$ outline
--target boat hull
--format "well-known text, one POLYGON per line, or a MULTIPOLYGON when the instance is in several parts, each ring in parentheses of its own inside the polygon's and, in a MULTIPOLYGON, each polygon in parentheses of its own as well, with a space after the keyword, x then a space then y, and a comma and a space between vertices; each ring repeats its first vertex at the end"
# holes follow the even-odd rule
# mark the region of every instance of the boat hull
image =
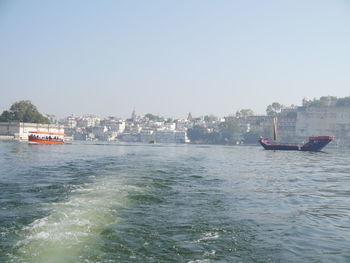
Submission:
POLYGON ((263 146, 265 150, 285 150, 294 151, 292 150, 296 151, 300 150, 300 147, 292 145, 275 144, 271 145, 267 144, 263 142, 259 141, 262 146, 263 146))
POLYGON ((29 137, 28 138, 29 143, 34 144, 47 144, 51 145, 64 144, 64 141, 60 140, 49 140, 37 138, 29 137))
POLYGON ((302 145, 294 144, 273 143, 268 141, 266 138, 263 138, 259 139, 259 143, 263 146, 265 150, 276 150, 297 151, 321 151, 327 144, 333 140, 333 136, 319 136, 317 137, 310 137, 308 142, 302 145))

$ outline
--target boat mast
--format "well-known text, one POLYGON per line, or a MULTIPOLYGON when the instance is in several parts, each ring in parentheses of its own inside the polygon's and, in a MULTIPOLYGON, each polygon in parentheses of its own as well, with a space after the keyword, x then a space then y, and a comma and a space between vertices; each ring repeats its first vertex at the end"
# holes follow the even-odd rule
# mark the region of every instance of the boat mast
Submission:
POLYGON ((274 128, 274 141, 278 140, 277 139, 277 117, 275 117, 273 118, 274 128))

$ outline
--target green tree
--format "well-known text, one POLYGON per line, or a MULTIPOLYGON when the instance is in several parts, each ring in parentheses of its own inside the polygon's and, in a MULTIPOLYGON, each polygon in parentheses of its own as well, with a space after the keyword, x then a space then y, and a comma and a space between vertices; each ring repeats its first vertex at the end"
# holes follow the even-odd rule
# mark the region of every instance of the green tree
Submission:
POLYGON ((208 115, 204 116, 204 121, 208 123, 217 121, 218 119, 216 116, 212 115, 208 115))
POLYGON ((165 120, 165 123, 173 123, 174 121, 174 119, 170 118, 169 118, 165 120))
POLYGON ((208 141, 208 133, 209 135, 207 128, 206 128, 202 126, 196 125, 187 130, 188 138, 191 140, 189 141, 196 142, 207 143, 208 141))
POLYGON ((243 139, 245 144, 257 144, 258 140, 261 135, 260 136, 259 132, 254 131, 250 131, 243 134, 243 139))
POLYGON ((285 109, 285 106, 277 102, 275 102, 273 103, 267 107, 266 111, 267 115, 272 116, 276 116, 281 112, 284 107, 285 109))
POLYGON ((148 113, 144 116, 147 118, 151 121, 160 121, 161 118, 159 116, 149 113, 148 113))
POLYGON ((0 122, 7 122, 13 120, 14 120, 15 117, 14 116, 13 112, 12 112, 5 110, 0 116, 0 122))
POLYGON ((253 110, 249 109, 241 109, 241 110, 236 112, 236 117, 241 118, 243 118, 254 115, 254 114, 253 110))
POLYGON ((233 119, 226 119, 226 121, 221 123, 219 127, 220 128, 220 132, 223 144, 235 144, 240 134, 240 129, 239 125, 237 121, 233 119))
POLYGON ((311 102, 309 106, 318 107, 324 107, 335 106, 337 104, 338 100, 338 98, 334 96, 323 96, 318 99, 314 98, 312 102, 311 102))
POLYGON ((48 118, 43 115, 37 110, 36 106, 32 104, 29 100, 24 100, 20 101, 13 103, 10 108, 7 112, 6 109, 0 116, 0 122, 18 121, 23 122, 40 123, 49 124, 50 122, 48 118))
POLYGON ((349 107, 350 105, 350 95, 349 97, 339 98, 336 103, 336 106, 343 107, 349 107))

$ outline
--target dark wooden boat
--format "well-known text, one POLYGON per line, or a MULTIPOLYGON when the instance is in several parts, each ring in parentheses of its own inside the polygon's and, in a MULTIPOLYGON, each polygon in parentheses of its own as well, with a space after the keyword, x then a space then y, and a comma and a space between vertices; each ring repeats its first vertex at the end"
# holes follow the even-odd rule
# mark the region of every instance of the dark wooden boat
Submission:
POLYGON ((332 136, 317 136, 315 137, 309 137, 309 141, 303 144, 295 144, 279 143, 271 142, 266 138, 261 138, 259 139, 259 143, 263 146, 265 150, 284 150, 305 151, 320 151, 330 142, 335 138, 332 136))

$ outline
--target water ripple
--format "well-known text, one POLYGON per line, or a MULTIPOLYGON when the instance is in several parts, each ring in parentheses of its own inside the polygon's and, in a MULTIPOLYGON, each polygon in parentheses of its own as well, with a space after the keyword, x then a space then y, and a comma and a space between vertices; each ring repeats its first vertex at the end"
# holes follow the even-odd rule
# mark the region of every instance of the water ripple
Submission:
POLYGON ((265 151, 255 147, 226 147, 220 146, 113 144, 75 144, 56 147, 32 147, 18 143, 0 143, 0 153, 4 156, 0 161, 0 262, 54 262, 95 262, 310 262, 350 262, 350 211, 347 206, 350 200, 349 151, 338 152, 334 149, 326 153, 281 152, 265 151))

